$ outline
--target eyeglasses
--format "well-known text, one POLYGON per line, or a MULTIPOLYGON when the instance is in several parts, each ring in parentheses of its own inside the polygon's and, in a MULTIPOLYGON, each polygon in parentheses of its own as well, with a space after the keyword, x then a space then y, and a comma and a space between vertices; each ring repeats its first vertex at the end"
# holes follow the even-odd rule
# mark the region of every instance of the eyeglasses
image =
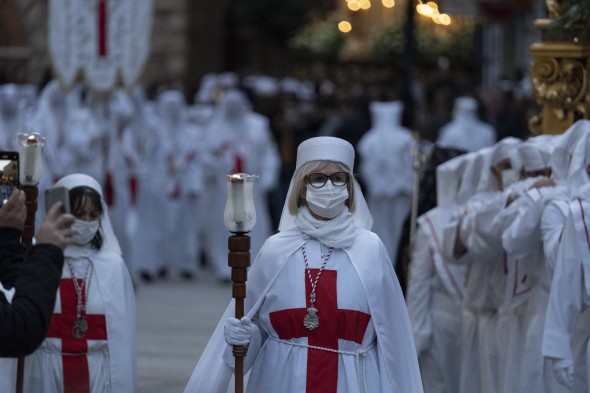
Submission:
POLYGON ((311 186, 315 188, 319 188, 323 187, 326 183, 329 178, 334 186, 342 187, 348 184, 349 180, 349 174, 346 172, 335 172, 334 174, 328 175, 321 173, 312 173, 307 176, 308 181, 311 186))

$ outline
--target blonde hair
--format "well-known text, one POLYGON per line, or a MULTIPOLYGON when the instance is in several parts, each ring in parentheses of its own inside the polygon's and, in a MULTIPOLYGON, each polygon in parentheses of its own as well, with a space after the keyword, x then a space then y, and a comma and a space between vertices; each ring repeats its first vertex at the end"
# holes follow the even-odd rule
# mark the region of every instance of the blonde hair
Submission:
POLYGON ((300 197, 302 191, 306 189, 306 185, 305 180, 308 175, 321 169, 328 163, 332 162, 336 164, 339 170, 349 174, 349 183, 346 185, 349 197, 345 203, 351 213, 353 213, 355 209, 354 182, 354 175, 343 163, 327 160, 314 160, 301 165, 295 172, 293 176, 291 193, 290 193, 287 206, 290 214, 296 215, 300 207, 305 205, 305 200, 300 197))

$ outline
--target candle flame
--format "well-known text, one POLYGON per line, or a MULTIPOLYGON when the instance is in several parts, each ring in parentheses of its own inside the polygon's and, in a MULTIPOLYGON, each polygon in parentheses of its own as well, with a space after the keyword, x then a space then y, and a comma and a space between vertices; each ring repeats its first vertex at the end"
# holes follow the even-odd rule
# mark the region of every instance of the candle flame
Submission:
POLYGON ((37 143, 37 139, 36 139, 35 135, 29 135, 27 138, 27 142, 28 144, 32 144, 37 143))

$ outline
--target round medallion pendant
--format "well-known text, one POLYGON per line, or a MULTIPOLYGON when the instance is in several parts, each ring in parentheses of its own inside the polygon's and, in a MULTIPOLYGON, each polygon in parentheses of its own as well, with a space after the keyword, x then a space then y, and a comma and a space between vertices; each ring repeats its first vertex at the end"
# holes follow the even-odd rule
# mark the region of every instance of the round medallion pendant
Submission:
POLYGON ((76 321, 72 329, 72 337, 76 339, 82 339, 87 331, 88 327, 87 321, 85 319, 81 319, 76 321))
POLYGON ((307 309, 307 314, 304 319, 304 326, 309 330, 313 330, 319 327, 319 318, 317 315, 317 309, 312 307, 311 307, 307 309))

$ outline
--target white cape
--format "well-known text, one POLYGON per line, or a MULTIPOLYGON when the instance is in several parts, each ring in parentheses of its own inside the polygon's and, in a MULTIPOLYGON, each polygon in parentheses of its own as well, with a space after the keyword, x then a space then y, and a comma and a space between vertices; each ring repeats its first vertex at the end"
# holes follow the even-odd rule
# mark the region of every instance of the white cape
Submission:
MULTIPOLYGON (((379 358, 380 384, 384 392, 407 393, 422 393, 423 391, 412 332, 404 299, 396 277, 383 245, 374 233, 357 228, 355 241, 351 247, 344 249, 351 261, 360 279, 366 295, 377 336, 376 344, 379 358)), ((247 285, 247 296, 245 300, 245 309, 247 317, 254 317, 264 298, 266 293, 277 277, 292 254, 306 241, 299 230, 285 230, 273 236, 266 241, 251 268, 247 285)), ((233 371, 224 361, 222 356, 227 347, 223 334, 224 321, 234 313, 234 302, 231 301, 220 321, 201 357, 185 389, 185 393, 205 392, 210 393, 224 393, 233 390, 231 383, 233 371)), ((247 385, 247 374, 245 380, 247 385)))

